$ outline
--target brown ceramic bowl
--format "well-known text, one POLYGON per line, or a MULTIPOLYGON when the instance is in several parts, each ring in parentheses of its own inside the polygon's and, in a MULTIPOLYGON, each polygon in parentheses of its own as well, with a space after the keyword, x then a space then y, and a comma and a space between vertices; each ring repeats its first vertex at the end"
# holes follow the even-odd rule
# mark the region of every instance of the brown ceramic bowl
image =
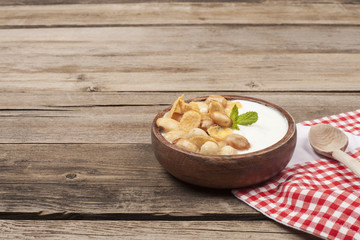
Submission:
MULTIPOLYGON (((285 116, 288 122, 288 131, 282 139, 273 145, 264 149, 250 153, 233 155, 206 155, 191 152, 181 149, 167 141, 162 135, 159 129, 156 125, 156 120, 169 111, 171 107, 164 110, 156 116, 152 124, 151 131, 152 144, 155 155, 160 164, 170 173, 177 178, 188 183, 200 186, 214 188, 235 188, 244 187, 263 182, 276 175, 283 170, 292 157, 296 143, 296 126, 294 120, 288 112, 276 105, 260 99, 240 96, 223 96, 229 100, 246 100, 256 102, 276 109, 285 116)), ((206 97, 191 99, 187 101, 204 101, 206 97)))

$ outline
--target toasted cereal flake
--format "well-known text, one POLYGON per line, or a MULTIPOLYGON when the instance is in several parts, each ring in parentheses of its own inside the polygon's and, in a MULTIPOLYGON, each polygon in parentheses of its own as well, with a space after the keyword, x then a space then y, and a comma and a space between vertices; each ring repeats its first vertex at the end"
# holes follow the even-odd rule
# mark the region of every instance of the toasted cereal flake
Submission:
POLYGON ((184 94, 182 95, 178 98, 177 98, 173 104, 171 109, 168 115, 167 116, 167 117, 172 118, 174 113, 177 113, 182 114, 183 112, 182 113, 181 107, 182 103, 185 103, 184 98, 184 94))
POLYGON ((232 134, 233 132, 231 128, 224 128, 217 125, 216 125, 207 129, 207 131, 211 137, 212 137, 218 141, 223 141, 227 135, 232 134))
POLYGON ((199 107, 195 102, 191 102, 187 104, 184 102, 185 103, 181 105, 181 109, 184 114, 185 112, 193 110, 193 111, 200 112, 200 108, 199 107))
POLYGON ((215 143, 217 142, 212 138, 210 137, 200 136, 194 136, 190 138, 189 139, 189 140, 200 148, 204 143, 208 141, 211 141, 215 143))
POLYGON ((197 105, 198 105, 199 109, 199 112, 202 113, 208 113, 208 104, 204 102, 192 102, 197 105))
POLYGON ((201 114, 195 111, 191 110, 184 113, 184 114, 180 121, 179 128, 184 131, 189 132, 191 129, 199 127, 201 122, 201 114))

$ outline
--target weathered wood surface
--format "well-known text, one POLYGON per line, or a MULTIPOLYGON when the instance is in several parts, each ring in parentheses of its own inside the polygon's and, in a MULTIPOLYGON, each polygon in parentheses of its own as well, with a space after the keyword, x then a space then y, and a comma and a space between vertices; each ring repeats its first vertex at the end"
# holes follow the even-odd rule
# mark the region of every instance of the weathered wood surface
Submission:
POLYGON ((346 1, 342 2, 335 0, 331 1, 271 1, 219 2, 164 2, 160 4, 156 2, 128 3, 124 4, 93 4, 63 5, 3 6, 0 10, 0 26, 8 28, 17 26, 21 28, 23 25, 37 27, 89 26, 90 25, 97 26, 145 24, 145 25, 154 24, 245 24, 251 25, 256 24, 331 24, 329 25, 338 24, 355 25, 359 24, 360 15, 359 17, 360 5, 355 1, 346 1))
POLYGON ((263 27, 214 27, 210 26, 200 27, 145 27, 91 28, 29 29, 0 29, 0 47, 2 58, 0 58, 0 92, 39 91, 211 91, 360 91, 360 64, 358 39, 360 39, 360 31, 358 27, 333 28, 329 27, 263 27))
POLYGON ((206 215, 215 215, 221 218, 234 218, 233 214, 245 215, 250 214, 260 217, 260 215, 234 198, 228 190, 215 191, 194 187, 179 181, 167 174, 157 161, 149 144, 29 144, 0 144, 0 160, 1 164, 0 175, 0 212, 30 213, 35 217, 39 215, 59 214, 54 217, 64 218, 74 215, 89 217, 93 215, 105 218, 102 214, 117 214, 119 218, 123 216, 130 216, 144 214, 144 218, 153 218, 157 215, 164 216, 189 216, 206 218, 206 215))
POLYGON ((155 114, 170 104, 184 92, 187 99, 212 94, 231 94, 258 97, 282 106, 292 114, 297 122, 358 109, 360 100, 360 4, 356 1, 321 0, 309 1, 272 0, 266 1, 196 1, 58 0, 5 0, 0 2, 0 217, 0 236, 5 238, 36 239, 87 239, 91 238, 108 239, 124 238, 139 239, 193 239, 194 235, 201 238, 310 239, 310 235, 277 224, 233 197, 230 191, 199 188, 180 182, 165 172, 155 159, 150 145, 150 126, 155 114))
MULTIPOLYGON (((150 143, 150 126, 156 114, 171 104, 181 94, 180 92, 168 93, 62 93, 56 92, 52 93, 1 93, 0 98, 0 143, 134 143, 150 143)), ((281 93, 215 92, 221 94, 230 94, 257 97, 274 103, 284 108, 292 114, 296 122, 298 122, 354 110, 359 108, 360 94, 356 93, 281 93)), ((211 92, 187 92, 185 97, 190 98, 209 95, 211 92)))
POLYGON ((268 221, 200 221, 109 221, 6 221, 2 220, 0 224, 2 231, 2 237, 9 239, 17 238, 20 239, 74 239, 89 239, 89 235, 97 239, 161 239, 194 239, 195 236, 198 239, 257 239, 261 240, 265 239, 270 240, 286 239, 290 240, 311 239, 317 239, 305 233, 283 227, 282 225, 268 221))

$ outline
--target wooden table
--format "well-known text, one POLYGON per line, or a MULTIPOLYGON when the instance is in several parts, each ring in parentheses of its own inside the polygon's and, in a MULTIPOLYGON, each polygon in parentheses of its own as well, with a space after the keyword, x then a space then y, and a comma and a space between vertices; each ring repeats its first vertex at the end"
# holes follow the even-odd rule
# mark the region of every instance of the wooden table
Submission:
POLYGON ((62 0, 2 0, 0 6, 0 236, 5 239, 115 239, 119 238, 142 239, 227 239, 317 239, 309 235, 283 226, 267 218, 238 200, 227 190, 213 190, 196 187, 180 182, 165 172, 154 157, 150 139, 150 125, 156 113, 168 106, 183 93, 188 98, 213 94, 235 94, 255 97, 270 101, 287 109, 298 122, 358 109, 360 101, 360 7, 359 1, 314 0, 222 1, 190 1, 62 0))

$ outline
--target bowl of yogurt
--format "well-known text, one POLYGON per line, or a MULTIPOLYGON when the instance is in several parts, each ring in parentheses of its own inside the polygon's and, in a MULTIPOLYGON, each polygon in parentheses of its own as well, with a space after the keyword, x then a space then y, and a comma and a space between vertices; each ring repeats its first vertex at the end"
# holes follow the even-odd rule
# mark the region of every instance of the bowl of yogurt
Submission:
POLYGON ((245 96, 223 95, 212 95, 187 100, 185 101, 183 96, 179 97, 172 105, 156 115, 151 126, 151 133, 152 145, 155 156, 161 165, 172 175, 185 182, 203 187, 216 188, 236 188, 245 187, 266 181, 282 171, 290 160, 294 151, 296 143, 296 126, 293 118, 286 110, 274 104, 264 100, 245 96))

